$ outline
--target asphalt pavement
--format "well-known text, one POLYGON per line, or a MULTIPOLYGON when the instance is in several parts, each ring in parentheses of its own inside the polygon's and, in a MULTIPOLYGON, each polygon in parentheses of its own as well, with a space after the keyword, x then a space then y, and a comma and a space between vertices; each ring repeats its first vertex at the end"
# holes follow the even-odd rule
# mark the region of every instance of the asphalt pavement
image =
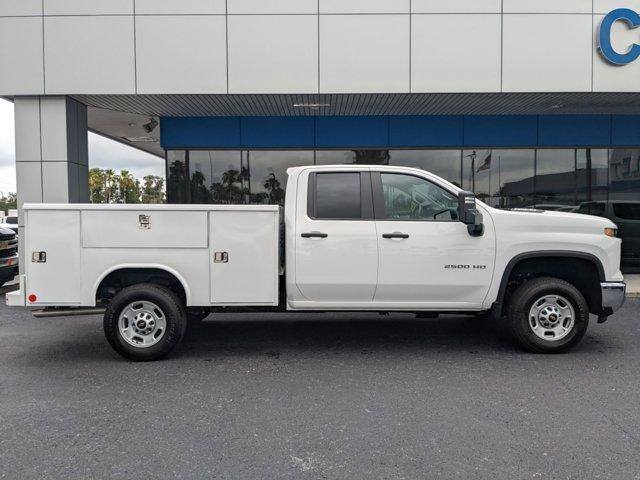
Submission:
POLYGON ((167 360, 151 363, 128 363, 112 352, 103 336, 100 316, 35 319, 24 309, 8 308, 0 295, 0 478, 21 479, 198 479, 203 478, 242 479, 640 479, 640 299, 629 299, 623 310, 602 326, 593 321, 583 342, 572 353, 548 356, 523 353, 513 346, 499 324, 465 316, 418 320, 411 315, 335 314, 217 315, 189 330, 179 351, 167 360))

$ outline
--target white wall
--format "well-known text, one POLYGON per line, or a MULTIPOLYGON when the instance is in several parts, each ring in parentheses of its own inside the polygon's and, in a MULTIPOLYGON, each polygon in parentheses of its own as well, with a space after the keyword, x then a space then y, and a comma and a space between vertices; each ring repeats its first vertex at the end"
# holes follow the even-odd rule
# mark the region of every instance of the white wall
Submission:
MULTIPOLYGON (((596 30, 605 13, 620 6, 640 9, 639 0, 167 0, 0 0, 0 95, 68 94, 241 93, 549 92, 640 91, 640 61, 618 68, 603 61, 595 48, 596 30)), ((640 42, 637 31, 630 31, 621 24, 615 26, 613 43, 623 48, 631 42, 640 42)))

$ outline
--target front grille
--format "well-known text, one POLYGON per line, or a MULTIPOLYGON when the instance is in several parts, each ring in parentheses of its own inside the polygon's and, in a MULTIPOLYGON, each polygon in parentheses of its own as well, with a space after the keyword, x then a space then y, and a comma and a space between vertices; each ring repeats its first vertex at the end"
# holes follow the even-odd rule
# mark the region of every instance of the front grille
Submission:
POLYGON ((13 247, 8 249, 0 250, 0 258, 6 258, 11 257, 16 255, 18 250, 17 247, 13 247))

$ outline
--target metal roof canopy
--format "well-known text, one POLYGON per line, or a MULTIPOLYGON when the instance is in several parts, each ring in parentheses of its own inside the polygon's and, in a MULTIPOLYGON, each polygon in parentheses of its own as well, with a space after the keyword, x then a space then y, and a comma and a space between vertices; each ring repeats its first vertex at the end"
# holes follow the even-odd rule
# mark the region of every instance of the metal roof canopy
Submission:
POLYGON ((159 141, 159 128, 150 133, 145 132, 142 126, 154 117, 286 116, 445 115, 538 115, 601 114, 640 115, 640 93, 495 93, 423 94, 413 93, 409 94, 300 94, 210 95, 200 94, 178 95, 71 95, 77 100, 89 106, 89 126, 91 130, 131 146, 159 156, 165 156, 159 141))
POLYGON ((640 93, 522 93, 396 94, 315 94, 195 95, 72 95, 75 99, 89 106, 134 114, 152 116, 309 116, 410 115, 528 115, 579 114, 640 114, 640 93))

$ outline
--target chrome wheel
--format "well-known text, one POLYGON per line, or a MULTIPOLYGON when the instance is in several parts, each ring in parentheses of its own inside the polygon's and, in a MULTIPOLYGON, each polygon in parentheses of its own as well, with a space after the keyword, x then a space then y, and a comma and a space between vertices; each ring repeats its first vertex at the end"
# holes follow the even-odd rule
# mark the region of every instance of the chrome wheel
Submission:
POLYGON ((530 327, 534 334, 540 338, 549 341, 557 341, 562 339, 568 335, 574 327, 575 321, 575 312, 571 303, 563 297, 558 295, 545 295, 534 302, 530 309, 528 318, 530 327))
POLYGON ((126 342, 135 347, 140 348, 145 348, 154 345, 160 341, 166 330, 166 319, 162 310, 154 303, 147 301, 137 301, 131 303, 124 308, 119 315, 118 326, 119 333, 126 342))

